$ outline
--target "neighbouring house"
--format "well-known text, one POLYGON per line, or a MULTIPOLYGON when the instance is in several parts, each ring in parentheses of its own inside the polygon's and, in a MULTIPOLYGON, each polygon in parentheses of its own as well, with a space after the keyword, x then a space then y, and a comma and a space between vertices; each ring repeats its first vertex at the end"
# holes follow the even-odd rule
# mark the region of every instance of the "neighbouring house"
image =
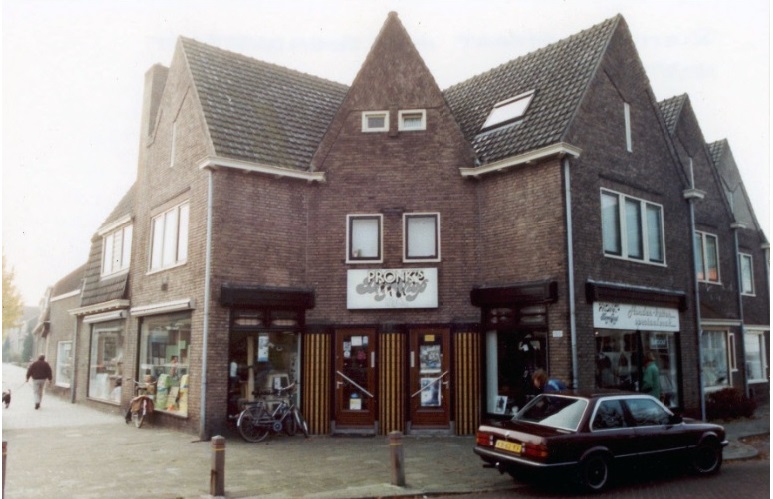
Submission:
POLYGON ((154 65, 146 74, 136 183, 93 237, 81 302, 69 312, 77 318, 76 373, 78 400, 108 408, 127 403, 134 389, 115 390, 119 378, 155 383, 156 423, 208 437, 222 430, 244 400, 288 398, 300 406, 314 434, 473 433, 481 418, 505 418, 534 395, 529 375, 541 367, 578 390, 615 387, 639 391, 645 356, 654 352, 660 367, 664 404, 699 416, 710 366, 704 360, 719 329, 728 349, 743 344, 748 367, 727 380, 733 387, 767 375, 767 362, 769 319, 766 241, 746 200, 727 198, 743 187, 728 148, 706 146, 691 110, 658 104, 624 18, 620 15, 441 91, 396 14, 390 13, 353 82, 346 86, 181 37, 169 66, 154 65), (711 282, 712 266, 704 254, 695 259, 697 235, 716 235, 723 285, 711 282), (737 254, 750 254, 753 262, 734 264, 737 254))

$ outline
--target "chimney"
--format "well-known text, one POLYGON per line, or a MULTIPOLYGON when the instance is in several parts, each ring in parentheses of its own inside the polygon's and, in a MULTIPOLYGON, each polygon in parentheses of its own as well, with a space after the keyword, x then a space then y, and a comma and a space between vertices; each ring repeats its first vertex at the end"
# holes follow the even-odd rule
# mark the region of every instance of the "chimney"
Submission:
POLYGON ((169 70, 170 69, 160 64, 155 64, 145 73, 145 81, 143 103, 141 122, 141 133, 140 140, 142 145, 146 144, 146 139, 153 133, 159 107, 169 70))

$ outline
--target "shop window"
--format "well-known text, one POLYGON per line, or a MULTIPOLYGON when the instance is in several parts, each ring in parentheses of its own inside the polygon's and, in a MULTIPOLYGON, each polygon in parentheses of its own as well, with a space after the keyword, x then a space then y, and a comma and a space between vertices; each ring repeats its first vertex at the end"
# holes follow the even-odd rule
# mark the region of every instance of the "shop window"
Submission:
POLYGON ((110 402, 118 403, 121 399, 121 381, 123 376, 125 339, 124 334, 124 324, 122 320, 95 324, 92 327, 88 394, 89 398, 110 402))
POLYGON ((741 289, 743 294, 748 295, 755 295, 753 275, 752 257, 750 254, 739 254, 741 271, 741 289))
POLYGON ((730 386, 728 367, 728 354, 727 335, 725 331, 709 331, 702 331, 701 338, 701 365, 704 384, 704 388, 718 388, 730 386))
POLYGON ((767 366, 765 354, 766 350, 764 333, 755 331, 756 332, 745 332, 744 337, 746 371, 749 378, 749 382, 767 382, 767 366))
POLYGON ((440 261, 440 239, 439 235, 440 231, 440 215, 436 213, 430 214, 404 214, 404 261, 440 261))
POLYGON ((182 264, 187 261, 188 247, 189 203, 185 202, 152 218, 152 237, 150 271, 157 270, 182 264))
POLYGON ((72 341, 60 341, 57 346, 57 355, 55 373, 55 382, 57 386, 68 388, 71 386, 73 369, 72 341))
POLYGON ((191 327, 191 313, 187 313, 152 316, 143 319, 141 329, 140 362, 141 382, 149 382, 154 384, 153 392, 155 409, 187 417, 188 410, 191 327))
POLYGON ((389 111, 369 111, 362 113, 362 132, 385 132, 389 131, 389 111))
POLYGON ((696 256, 695 262, 698 281, 713 283, 718 283, 720 279, 719 272, 719 260, 717 236, 700 231, 696 231, 694 239, 696 256))
POLYGON ((601 195, 602 227, 603 248, 605 256, 614 257, 657 264, 665 264, 665 254, 663 234, 663 219, 662 206, 607 190, 602 190, 601 195))
POLYGON ((365 262, 372 263, 382 261, 382 231, 383 215, 347 215, 347 225, 348 229, 347 234, 347 262, 352 263, 365 262))
POLYGON ((486 410, 489 414, 512 415, 536 394, 532 382, 531 375, 538 369, 547 369, 548 354, 547 349, 547 333, 542 331, 522 333, 510 330, 488 331, 486 335, 486 410))
POLYGON ((102 276, 109 276, 120 272, 128 270, 130 261, 132 237, 132 225, 127 225, 103 236, 103 253, 101 273, 102 276))

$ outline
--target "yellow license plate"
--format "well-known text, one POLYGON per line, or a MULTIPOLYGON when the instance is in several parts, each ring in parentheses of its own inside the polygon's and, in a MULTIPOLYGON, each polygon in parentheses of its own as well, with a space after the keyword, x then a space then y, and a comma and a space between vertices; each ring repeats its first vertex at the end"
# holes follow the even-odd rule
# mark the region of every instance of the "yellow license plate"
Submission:
POLYGON ((495 444, 495 448, 506 450, 515 453, 522 453, 522 445, 517 443, 508 442, 503 440, 498 440, 495 444))

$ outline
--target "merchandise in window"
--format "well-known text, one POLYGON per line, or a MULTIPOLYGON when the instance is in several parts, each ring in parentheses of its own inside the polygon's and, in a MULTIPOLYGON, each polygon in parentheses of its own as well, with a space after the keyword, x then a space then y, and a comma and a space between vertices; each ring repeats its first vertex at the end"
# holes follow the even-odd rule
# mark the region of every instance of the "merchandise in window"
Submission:
POLYGON ((512 415, 529 400, 535 396, 536 392, 532 380, 532 374, 538 369, 547 369, 547 333, 540 331, 521 333, 510 330, 488 331, 486 335, 486 387, 486 412, 490 414, 512 415))
POLYGON ((73 357, 72 353, 72 341, 62 341, 58 343, 55 376, 55 382, 57 386, 64 387, 70 387, 72 380, 73 357))
POLYGON ((125 342, 123 321, 113 321, 92 325, 88 394, 89 398, 110 402, 119 403, 121 399, 121 390, 124 362, 124 352, 125 342))
POLYGON ((191 326, 191 313, 185 313, 154 316, 145 318, 142 323, 140 353, 140 382, 150 383, 153 385, 150 391, 154 398, 155 410, 168 412, 187 417, 188 408, 191 326))

